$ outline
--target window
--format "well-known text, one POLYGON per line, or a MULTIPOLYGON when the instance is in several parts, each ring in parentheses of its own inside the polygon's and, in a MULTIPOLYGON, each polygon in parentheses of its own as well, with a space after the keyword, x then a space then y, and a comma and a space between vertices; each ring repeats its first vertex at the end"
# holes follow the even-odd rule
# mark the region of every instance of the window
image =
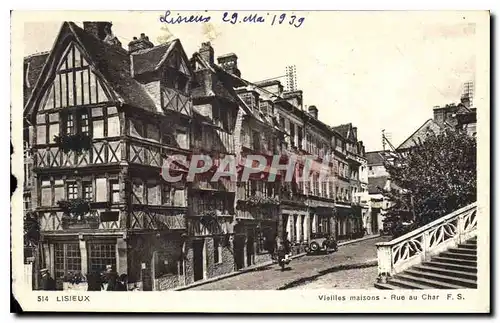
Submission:
POLYGON ((54 260, 55 278, 59 278, 63 277, 66 273, 70 272, 81 271, 81 255, 79 245, 78 243, 58 243, 54 245, 54 260))
POLYGON ((66 132, 69 136, 69 134, 73 134, 74 126, 74 118, 73 114, 69 114, 67 115, 66 124, 66 132))
POLYGON ((110 193, 111 199, 111 203, 119 203, 120 201, 120 189, 118 180, 111 180, 110 183, 110 188, 111 192, 110 193))
POLYGON ((327 184, 326 180, 322 180, 321 183, 321 196, 326 197, 327 197, 327 184))
POLYGON ((215 237, 213 238, 214 244, 214 250, 213 248, 214 254, 214 263, 217 264, 222 263, 222 256, 221 258, 222 250, 222 246, 219 237, 215 237))
POLYGON ((84 182, 83 185, 83 198, 88 201, 92 201, 93 199, 93 190, 92 183, 90 182, 84 182))
MULTIPOLYGON (((63 121, 64 119, 66 125, 65 130, 67 135, 73 135, 71 134, 81 133, 89 135, 89 115, 86 110, 82 111, 80 110, 75 112, 64 112, 63 117, 63 121)), ((96 133, 99 135, 99 128, 96 133)), ((58 124, 57 127, 58 129, 58 124)))
POLYGON ((29 196, 23 196, 24 210, 27 211, 31 209, 31 197, 29 196))
POLYGON ((291 122, 290 125, 290 140, 291 146, 295 146, 295 124, 291 122))
POLYGON ((162 204, 165 205, 172 205, 173 200, 171 194, 171 186, 167 184, 164 184, 162 190, 162 204))
POLYGON ((78 188, 77 183, 68 183, 67 186, 67 196, 68 200, 70 200, 78 198, 78 188))
POLYGON ((89 243, 88 250, 88 256, 89 272, 102 272, 106 270, 106 266, 110 265, 116 268, 116 248, 114 243, 89 243))
POLYGON ((85 113, 81 113, 80 118, 80 131, 84 134, 88 135, 89 131, 89 118, 88 113, 84 112, 85 113))
POLYGON ((298 143, 297 141, 298 146, 301 150, 302 147, 303 135, 303 128, 299 126, 297 127, 298 143))

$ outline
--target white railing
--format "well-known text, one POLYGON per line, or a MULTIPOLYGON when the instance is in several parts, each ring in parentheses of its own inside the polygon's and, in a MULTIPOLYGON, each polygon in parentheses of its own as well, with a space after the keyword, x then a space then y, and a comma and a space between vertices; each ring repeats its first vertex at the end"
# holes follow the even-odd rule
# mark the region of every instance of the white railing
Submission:
POLYGON ((386 242, 377 243, 378 270, 379 276, 390 276, 403 271, 428 259, 433 256, 456 246, 477 235, 477 201, 469 205, 440 218, 424 226, 399 237, 393 240, 386 242))

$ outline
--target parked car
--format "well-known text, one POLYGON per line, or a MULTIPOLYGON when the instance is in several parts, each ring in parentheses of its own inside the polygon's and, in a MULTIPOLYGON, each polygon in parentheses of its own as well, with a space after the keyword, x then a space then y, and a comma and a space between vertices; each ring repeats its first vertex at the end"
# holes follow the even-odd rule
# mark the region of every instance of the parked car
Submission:
POLYGON ((329 235, 325 234, 313 234, 310 241, 308 246, 305 249, 306 253, 310 255, 315 254, 325 253, 332 252, 337 252, 338 248, 337 242, 334 236, 329 235))

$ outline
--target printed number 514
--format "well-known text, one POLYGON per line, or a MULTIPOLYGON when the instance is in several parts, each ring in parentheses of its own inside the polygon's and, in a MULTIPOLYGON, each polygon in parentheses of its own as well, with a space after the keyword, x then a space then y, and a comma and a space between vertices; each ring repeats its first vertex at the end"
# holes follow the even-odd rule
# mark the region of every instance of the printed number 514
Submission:
POLYGON ((48 296, 38 296, 37 301, 40 302, 48 302, 49 300, 48 296))

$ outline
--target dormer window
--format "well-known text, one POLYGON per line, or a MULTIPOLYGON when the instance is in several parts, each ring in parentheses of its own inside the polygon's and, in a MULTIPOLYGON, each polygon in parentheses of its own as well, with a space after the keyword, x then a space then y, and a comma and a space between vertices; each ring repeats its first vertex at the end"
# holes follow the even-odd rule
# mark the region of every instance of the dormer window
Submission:
POLYGON ((164 74, 164 78, 165 86, 168 88, 174 89, 186 95, 189 91, 188 82, 189 84, 189 77, 179 71, 175 70, 171 68, 167 68, 165 73, 164 74))

